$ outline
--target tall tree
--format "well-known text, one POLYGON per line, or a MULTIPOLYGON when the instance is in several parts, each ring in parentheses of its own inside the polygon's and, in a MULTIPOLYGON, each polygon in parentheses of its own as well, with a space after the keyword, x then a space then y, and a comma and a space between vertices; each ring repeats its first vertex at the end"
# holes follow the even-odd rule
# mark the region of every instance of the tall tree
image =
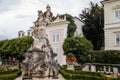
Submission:
POLYGON ((86 38, 91 41, 94 46, 94 50, 100 50, 102 46, 103 48, 104 44, 104 28, 103 30, 104 26, 104 11, 103 6, 99 6, 96 2, 95 4, 91 2, 90 3, 90 8, 87 8, 82 11, 82 14, 80 14, 80 18, 83 23, 84 23, 83 28, 83 33, 86 38))
POLYGON ((74 34, 76 30, 76 28, 77 28, 72 16, 70 14, 66 14, 66 17, 67 21, 71 22, 68 24, 67 37, 71 37, 75 35, 74 34))
POLYGON ((72 15, 68 14, 64 14, 59 16, 62 17, 66 16, 66 20, 70 22, 69 23, 67 29, 67 37, 73 37, 77 27, 75 23, 74 18, 72 15))

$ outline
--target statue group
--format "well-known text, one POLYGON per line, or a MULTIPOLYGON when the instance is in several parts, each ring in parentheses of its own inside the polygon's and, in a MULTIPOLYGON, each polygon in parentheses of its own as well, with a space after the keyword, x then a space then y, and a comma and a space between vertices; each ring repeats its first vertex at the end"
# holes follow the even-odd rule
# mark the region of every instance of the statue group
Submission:
POLYGON ((34 40, 33 44, 32 45, 29 49, 24 55, 25 59, 22 63, 22 76, 25 77, 23 76, 34 77, 48 77, 57 76, 59 71, 58 70, 58 65, 56 60, 55 59, 56 55, 57 57, 56 53, 54 53, 47 37, 46 28, 46 26, 52 22, 53 20, 54 22, 55 17, 53 17, 50 6, 48 4, 46 8, 47 10, 47 11, 43 13, 42 11, 38 11, 38 19, 34 22, 33 33, 32 31, 32 36, 34 40))

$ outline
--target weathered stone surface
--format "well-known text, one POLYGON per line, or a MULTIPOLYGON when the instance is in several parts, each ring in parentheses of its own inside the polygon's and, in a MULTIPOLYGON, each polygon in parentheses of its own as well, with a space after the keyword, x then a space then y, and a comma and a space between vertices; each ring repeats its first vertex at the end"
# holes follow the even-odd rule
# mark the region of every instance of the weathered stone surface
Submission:
POLYGON ((22 68, 23 72, 22 71, 22 76, 35 76, 40 77, 57 76, 58 74, 58 66, 56 62, 58 62, 55 59, 56 55, 55 52, 54 54, 48 39, 47 37, 46 30, 46 26, 52 22, 53 20, 52 21, 53 16, 51 12, 50 6, 48 5, 46 9, 48 10, 44 13, 42 11, 38 11, 38 18, 36 22, 34 23, 35 25, 33 28, 33 33, 32 33, 34 41, 33 45, 30 47, 28 51, 24 54, 25 58, 25 59, 22 64, 22 68))

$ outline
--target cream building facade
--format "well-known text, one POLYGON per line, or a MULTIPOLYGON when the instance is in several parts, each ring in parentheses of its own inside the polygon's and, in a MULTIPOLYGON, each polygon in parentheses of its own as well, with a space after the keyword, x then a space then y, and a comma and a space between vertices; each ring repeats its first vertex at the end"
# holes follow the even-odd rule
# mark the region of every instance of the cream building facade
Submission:
POLYGON ((102 2, 104 6, 104 17, 105 23, 104 24, 105 38, 105 50, 120 50, 120 0, 106 0, 102 2))
POLYGON ((67 27, 69 23, 70 22, 66 21, 66 17, 64 16, 63 18, 59 18, 58 16, 58 19, 52 23, 47 26, 47 30, 48 38, 50 42, 50 43, 52 46, 54 53, 57 53, 57 57, 56 58, 58 59, 56 59, 60 66, 61 65, 65 65, 66 63, 66 56, 64 55, 63 48, 62 48, 64 40, 67 36, 67 27))
POLYGON ((84 25, 82 21, 81 23, 81 20, 79 18, 75 17, 73 18, 75 19, 73 19, 77 27, 75 32, 75 36, 79 36, 83 37, 82 25, 83 26, 84 25))

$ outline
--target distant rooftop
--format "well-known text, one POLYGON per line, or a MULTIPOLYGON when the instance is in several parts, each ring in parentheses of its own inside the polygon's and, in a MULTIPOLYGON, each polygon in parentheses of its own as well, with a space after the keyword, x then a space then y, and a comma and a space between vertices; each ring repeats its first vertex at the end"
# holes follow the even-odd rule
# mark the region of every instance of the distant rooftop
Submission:
POLYGON ((107 2, 112 1, 117 1, 115 0, 104 0, 100 2, 106 2, 109 1, 107 2))

